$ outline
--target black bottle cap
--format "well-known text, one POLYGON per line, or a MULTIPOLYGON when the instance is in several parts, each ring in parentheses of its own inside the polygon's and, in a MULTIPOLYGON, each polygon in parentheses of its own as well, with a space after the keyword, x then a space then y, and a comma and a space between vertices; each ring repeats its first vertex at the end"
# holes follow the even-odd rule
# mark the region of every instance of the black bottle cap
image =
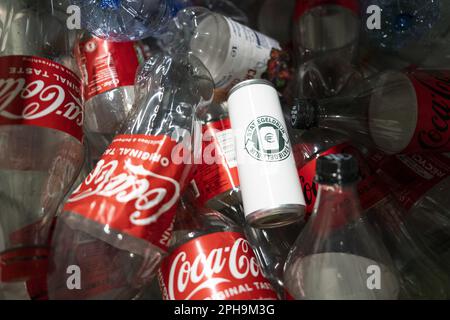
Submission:
POLYGON ((306 130, 317 126, 317 104, 314 100, 308 99, 297 99, 294 105, 291 110, 291 124, 293 128, 297 129, 306 130))
POLYGON ((349 184, 358 181, 359 177, 359 169, 357 160, 352 155, 348 154, 331 154, 318 158, 316 168, 316 175, 315 179, 318 183, 331 184, 349 184))

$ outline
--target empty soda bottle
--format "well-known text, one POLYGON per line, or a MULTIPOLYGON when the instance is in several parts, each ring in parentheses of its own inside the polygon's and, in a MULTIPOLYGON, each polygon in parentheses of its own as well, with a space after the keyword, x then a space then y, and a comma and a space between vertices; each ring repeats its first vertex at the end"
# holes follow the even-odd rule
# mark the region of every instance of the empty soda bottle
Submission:
POLYGON ((227 17, 210 11, 205 8, 196 7, 184 9, 178 13, 169 33, 163 41, 163 45, 174 51, 189 51, 198 57, 205 65, 212 75, 216 89, 217 101, 226 101, 226 93, 237 83, 247 79, 260 78, 268 68, 268 62, 278 58, 281 49, 278 42, 227 17))
POLYGON ((124 123, 120 134, 116 136, 94 169, 85 180, 72 194, 59 217, 53 240, 53 250, 48 280, 49 298, 54 299, 76 298, 81 299, 127 299, 135 297, 150 282, 167 250, 172 231, 177 202, 190 176, 194 123, 194 113, 197 108, 212 101, 213 83, 208 72, 198 59, 191 55, 156 55, 147 61, 137 76, 137 107, 124 123), (83 273, 78 284, 67 279, 68 268, 78 266, 83 273), (70 290, 79 286, 81 290, 70 290))
POLYGON ((85 33, 79 36, 77 47, 77 58, 79 67, 83 77, 85 107, 84 130, 92 146, 97 149, 97 153, 102 154, 110 143, 133 106, 134 100, 134 84, 137 70, 139 65, 144 62, 144 50, 140 42, 114 42, 103 40, 85 33))
POLYGON ((288 256, 285 268, 285 283, 287 291, 292 298, 300 299, 397 299, 399 291, 399 283, 392 261, 383 243, 379 241, 371 227, 363 222, 361 218, 362 211, 359 202, 356 186, 358 179, 358 165, 355 158, 347 154, 332 154, 319 158, 317 165, 317 171, 316 180, 319 185, 318 198, 315 206, 313 215, 301 233, 288 256))
POLYGON ((207 8, 211 11, 218 13, 224 16, 228 17, 237 22, 243 25, 249 25, 249 20, 245 12, 238 8, 232 1, 226 0, 189 0, 190 4, 183 7, 195 6, 199 6, 207 8))
POLYGON ((254 253, 244 234, 243 230, 235 223, 218 212, 193 205, 193 195, 188 192, 183 201, 177 217, 170 246, 170 253, 164 260, 158 273, 158 277, 164 300, 275 300, 277 296, 270 284, 263 276, 254 253))
POLYGON ((448 71, 428 70, 412 70, 401 72, 389 71, 368 79, 351 95, 320 100, 308 99, 301 100, 292 110, 292 123, 294 127, 301 129, 308 129, 314 127, 327 128, 344 132, 352 138, 369 146, 373 146, 388 154, 426 152, 447 152, 450 147, 450 130, 448 130, 448 112, 447 107, 450 97, 450 79, 448 71))
POLYGON ((201 162, 196 165, 193 181, 198 196, 196 201, 201 205, 218 211, 237 222, 241 222, 243 218, 243 214, 240 209, 241 205, 241 198, 233 131, 232 131, 226 102, 221 103, 213 102, 196 115, 202 123, 202 137, 201 162))
POLYGON ((294 15, 293 43, 297 61, 296 85, 298 94, 308 97, 312 96, 310 91, 317 91, 318 88, 309 88, 309 86, 320 87, 321 97, 333 96, 341 92, 345 86, 355 74, 352 63, 355 56, 358 41, 360 25, 359 12, 359 2, 355 0, 347 0, 343 1, 337 0, 297 0, 294 15))
POLYGON ((317 198, 318 186, 314 179, 318 157, 339 152, 350 153, 358 160, 361 178, 356 185, 363 213, 362 217, 368 221, 375 229, 391 255, 400 276, 401 284, 400 298, 409 299, 440 299, 445 298, 445 285, 447 277, 442 269, 438 266, 433 255, 421 246, 415 231, 404 224, 405 212, 393 197, 389 188, 370 167, 375 165, 367 161, 369 157, 375 156, 371 151, 351 143, 348 138, 336 132, 316 128, 305 132, 301 137, 303 143, 295 145, 296 157, 298 161, 299 173, 307 206, 307 214, 311 213, 317 198))
POLYGON ((72 4, 80 8, 82 27, 98 37, 107 40, 119 42, 124 41, 136 41, 151 36, 157 36, 163 33, 166 29, 170 21, 176 13, 179 8, 175 0, 70 0, 72 4))
POLYGON ((306 204, 306 219, 312 214, 318 193, 318 186, 314 179, 316 172, 317 159, 321 156, 325 156, 329 154, 342 153, 352 154, 359 161, 360 174, 367 174, 362 162, 363 154, 368 151, 360 146, 356 146, 344 135, 336 131, 317 128, 312 128, 306 131, 299 137, 297 142, 293 144, 294 155, 299 176, 306 204))
POLYGON ((360 187, 360 197, 363 205, 364 217, 375 229, 385 245, 393 260, 399 274, 400 286, 399 298, 404 299, 446 299, 449 291, 449 274, 438 266, 437 259, 427 250, 422 247, 415 231, 405 224, 405 216, 406 212, 393 197, 388 187, 378 180, 376 176, 365 178, 364 184, 366 187, 362 193, 360 187))
POLYGON ((397 155, 388 158, 372 157, 377 161, 378 168, 377 172, 387 183, 391 192, 406 213, 403 217, 406 225, 417 240, 423 245, 424 249, 432 254, 443 269, 448 271, 448 267, 450 263, 450 252, 448 244, 450 240, 450 203, 448 198, 447 191, 450 186, 450 162, 448 157, 437 154, 430 154, 397 155))
POLYGON ((335 51, 339 51, 342 56, 348 58, 352 56, 356 48, 358 41, 360 25, 360 21, 359 4, 358 0, 297 0, 296 6, 294 12, 294 26, 293 37, 294 47, 297 51, 299 63, 301 63, 324 54, 331 54, 335 51))
POLYGON ((30 277, 46 273, 47 261, 49 250, 47 241, 51 223, 60 202, 74 181, 81 167, 83 160, 82 128, 83 114, 80 83, 72 54, 74 34, 66 29, 66 12, 58 10, 58 6, 51 1, 6 0, 0 2, 0 87, 0 187, 0 282, 25 281, 30 277))

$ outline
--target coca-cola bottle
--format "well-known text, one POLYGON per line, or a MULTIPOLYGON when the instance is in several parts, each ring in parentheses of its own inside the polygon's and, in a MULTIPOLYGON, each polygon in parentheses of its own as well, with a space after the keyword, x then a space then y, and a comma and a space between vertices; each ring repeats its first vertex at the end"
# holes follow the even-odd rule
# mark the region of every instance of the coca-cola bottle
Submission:
POLYGON ((361 178, 357 185, 358 194, 363 212, 362 217, 375 228, 392 257, 401 278, 401 298, 445 298, 445 281, 447 277, 431 253, 421 247, 415 231, 405 225, 404 220, 405 212, 394 198, 386 184, 380 179, 373 169, 376 160, 369 161, 371 157, 378 157, 380 154, 351 143, 348 138, 333 131, 315 128, 305 132, 301 137, 302 143, 294 145, 295 153, 306 203, 308 216, 312 211, 317 197, 318 186, 314 179, 317 161, 320 156, 341 152, 352 154, 358 160, 361 178))
POLYGON ((406 225, 417 240, 423 245, 424 249, 431 253, 444 270, 448 271, 448 267, 450 263, 450 251, 448 245, 450 238, 450 204, 448 193, 450 186, 450 159, 443 155, 426 153, 428 154, 397 155, 388 158, 375 156, 371 159, 376 161, 378 168, 377 173, 387 184, 391 193, 406 212, 402 217, 406 225))
POLYGON ((263 276, 254 253, 242 230, 235 222, 216 211, 193 205, 193 195, 188 191, 177 216, 172 239, 170 243, 170 253, 164 260, 158 273, 159 282, 164 300, 249 300, 270 299, 275 300, 277 296, 270 284, 263 276))
POLYGON ((140 42, 109 42, 83 32, 79 38, 77 44, 77 58, 79 67, 83 77, 85 107, 84 130, 91 144, 96 150, 101 155, 110 143, 133 106, 134 100, 134 85, 137 67, 144 61, 144 50, 140 42))
POLYGON ((287 291, 291 297, 298 299, 396 299, 399 292, 399 282, 392 261, 386 249, 370 226, 361 219, 361 209, 355 184, 358 180, 358 165, 355 158, 347 154, 332 154, 318 158, 316 180, 319 185, 318 199, 314 208, 314 213, 301 233, 288 256, 285 268, 285 283, 287 291))
POLYGON ((315 127, 327 128, 344 132, 352 138, 364 143, 368 146, 373 146, 388 154, 404 153, 448 151, 450 147, 450 130, 448 130, 448 104, 450 100, 450 76, 448 72, 435 70, 411 70, 402 72, 388 71, 366 80, 354 93, 344 96, 320 100, 312 99, 303 99, 298 101, 292 112, 292 126, 303 130, 315 127))
POLYGON ((201 159, 200 163, 196 165, 193 177, 193 182, 197 195, 197 201, 201 205, 218 211, 239 223, 243 222, 243 218, 238 172, 233 131, 232 131, 226 102, 221 103, 214 101, 208 107, 203 109, 197 115, 202 124, 202 140, 201 159))
POLYGON ((72 194, 59 218, 53 241, 54 247, 49 275, 49 295, 51 299, 70 298, 93 299, 103 298, 124 299, 135 297, 152 278, 166 252, 171 235, 177 203, 187 181, 189 181, 192 164, 192 148, 194 132, 194 113, 197 108, 211 102, 213 91, 213 83, 208 72, 198 59, 191 55, 156 55, 147 61, 137 75, 136 107, 125 122, 120 135, 116 136, 94 169, 85 180, 72 194), (80 278, 67 278, 68 272, 76 274, 78 266, 84 275, 80 278), (82 289, 70 290, 78 287, 82 289))
POLYGON ((60 202, 74 181, 83 162, 82 126, 83 116, 80 82, 79 77, 74 73, 76 69, 72 53, 74 34, 66 28, 66 13, 51 1, 4 0, 0 4, 0 151, 0 255, 0 282, 23 281, 30 277, 46 273, 48 250, 47 241, 52 220, 60 202))

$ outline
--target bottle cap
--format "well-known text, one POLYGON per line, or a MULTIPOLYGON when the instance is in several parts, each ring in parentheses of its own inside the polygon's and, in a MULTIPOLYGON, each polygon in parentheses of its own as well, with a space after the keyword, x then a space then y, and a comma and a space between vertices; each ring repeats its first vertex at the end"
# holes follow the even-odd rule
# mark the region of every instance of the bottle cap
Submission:
POLYGON ((311 128, 317 126, 317 105, 314 100, 308 99, 297 99, 294 105, 291 110, 291 124, 293 128, 297 129, 306 130, 311 128))
POLYGON ((315 179, 318 183, 331 184, 346 184, 353 183, 357 181, 359 177, 359 169, 357 160, 353 156, 349 154, 332 154, 320 157, 317 161, 316 171, 316 175, 315 179))

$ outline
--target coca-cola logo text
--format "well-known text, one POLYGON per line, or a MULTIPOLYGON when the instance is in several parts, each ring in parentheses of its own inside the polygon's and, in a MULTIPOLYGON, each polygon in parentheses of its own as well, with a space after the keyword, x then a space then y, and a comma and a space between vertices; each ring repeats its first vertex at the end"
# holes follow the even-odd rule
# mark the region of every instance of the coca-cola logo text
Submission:
POLYGON ((450 98, 450 79, 448 75, 442 74, 438 74, 431 78, 435 81, 426 81, 420 77, 415 77, 415 79, 421 83, 425 87, 430 90, 431 96, 431 108, 433 113, 431 119, 432 127, 428 130, 420 130, 418 137, 419 143, 422 148, 429 150, 434 150, 444 148, 448 143, 448 133, 449 129, 448 122, 450 119, 450 108, 449 104, 450 98))
POLYGON ((168 290, 169 298, 173 300, 180 294, 185 294, 185 300, 191 299, 198 293, 205 289, 214 289, 218 284, 225 283, 232 283, 237 280, 245 279, 250 275, 255 278, 260 275, 260 270, 256 260, 252 253, 248 242, 242 238, 238 238, 230 248, 228 246, 215 248, 206 254, 202 252, 194 256, 190 256, 188 252, 184 251, 179 252, 175 257, 170 267, 168 282, 168 290), (223 275, 229 275, 228 277, 223 275))
POLYGON ((83 122, 83 114, 81 106, 81 100, 69 92, 74 102, 70 101, 65 104, 66 92, 61 86, 55 85, 48 85, 42 80, 36 80, 27 84, 25 78, 14 79, 11 78, 7 79, 0 79, 0 115, 11 120, 24 119, 31 120, 44 117, 52 113, 62 116, 70 120, 74 120, 79 127, 83 122), (16 98, 23 100, 23 108, 19 109, 7 109, 16 98))
POLYGON ((94 196, 99 196, 112 199, 120 203, 133 203, 134 210, 129 217, 129 221, 133 224, 139 226, 143 226, 151 224, 157 221, 160 216, 175 205, 180 195, 180 184, 174 179, 160 175, 146 169, 141 165, 133 165, 130 159, 126 160, 120 169, 121 164, 118 160, 106 161, 102 159, 98 163, 95 169, 88 175, 83 184, 76 189, 68 201, 68 203, 73 203, 94 196), (148 217, 144 217, 143 212, 158 208, 157 211, 148 217), (154 186, 158 180, 165 183, 154 186), (173 191, 169 190, 168 184, 173 187, 173 191))

